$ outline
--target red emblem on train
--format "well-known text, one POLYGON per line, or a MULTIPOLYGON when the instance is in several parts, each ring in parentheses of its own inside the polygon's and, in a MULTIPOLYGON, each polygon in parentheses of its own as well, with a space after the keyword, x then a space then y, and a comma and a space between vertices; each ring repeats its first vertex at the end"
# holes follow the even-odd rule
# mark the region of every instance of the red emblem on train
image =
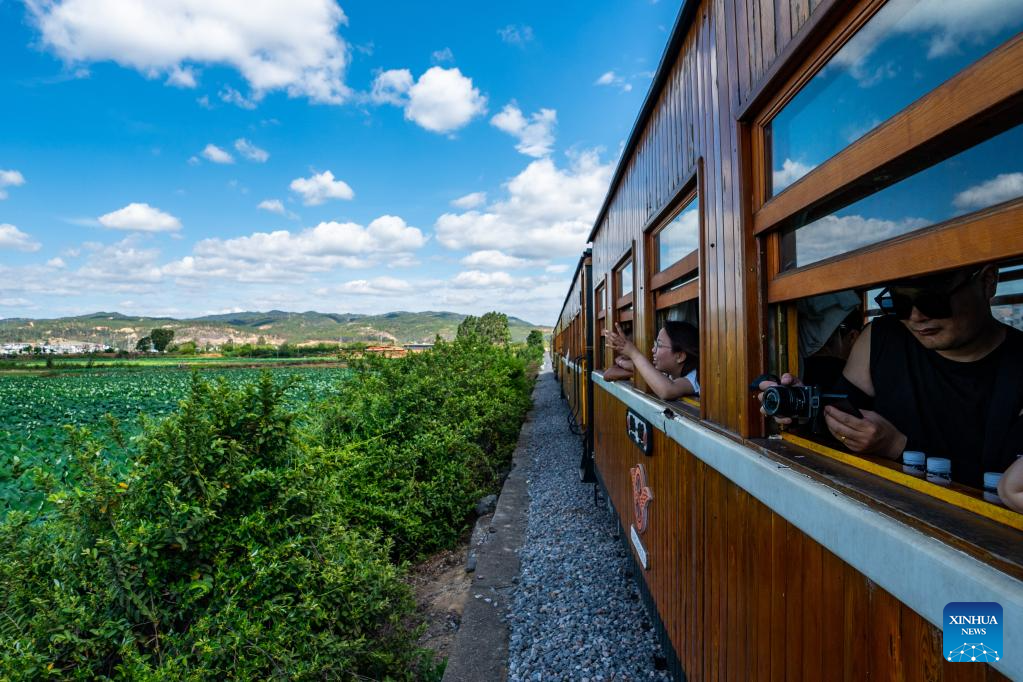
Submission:
POLYGON ((634 515, 635 527, 638 532, 642 533, 646 531, 648 520, 648 507, 654 496, 647 484, 647 477, 644 465, 640 463, 630 469, 633 491, 634 515))

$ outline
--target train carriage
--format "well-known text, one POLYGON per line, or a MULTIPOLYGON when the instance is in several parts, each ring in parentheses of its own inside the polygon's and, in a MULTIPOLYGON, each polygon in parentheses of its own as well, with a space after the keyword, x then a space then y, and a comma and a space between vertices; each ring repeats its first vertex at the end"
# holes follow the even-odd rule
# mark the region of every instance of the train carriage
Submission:
POLYGON ((810 354, 802 340, 815 332, 814 304, 839 298, 865 323, 881 312, 873 302, 885 282, 993 262, 1001 273, 992 311, 1001 322, 1023 327, 1023 3, 950 3, 931 0, 686 0, 590 235, 592 272, 575 277, 555 333, 555 367, 575 409, 589 397, 593 407, 579 418, 591 435, 596 474, 618 519, 641 586, 677 679, 1023 679, 1023 518, 978 488, 920 477, 897 462, 856 454, 812 433, 778 429, 763 419, 749 382, 765 371, 805 370, 810 354), (664 320, 687 320, 700 327, 700 398, 666 402, 653 396, 641 377, 611 383, 603 375, 614 358, 602 335, 619 324, 641 349, 649 348, 664 320), (964 665, 942 648, 943 608, 951 602, 995 602, 1003 608, 1004 651, 964 665), (593 313, 582 319, 581 285, 593 313), (584 318, 591 343, 572 325, 584 318), (580 364, 588 344, 594 349, 592 363, 580 364), (576 389, 580 373, 592 389, 576 389))
POLYGON ((552 334, 551 353, 553 368, 561 387, 562 396, 569 402, 572 429, 582 436, 582 452, 580 462, 580 477, 585 481, 593 481, 592 434, 589 423, 592 413, 592 386, 588 379, 593 360, 593 325, 592 294, 590 290, 591 266, 590 252, 586 251, 580 259, 574 274, 572 283, 552 334))

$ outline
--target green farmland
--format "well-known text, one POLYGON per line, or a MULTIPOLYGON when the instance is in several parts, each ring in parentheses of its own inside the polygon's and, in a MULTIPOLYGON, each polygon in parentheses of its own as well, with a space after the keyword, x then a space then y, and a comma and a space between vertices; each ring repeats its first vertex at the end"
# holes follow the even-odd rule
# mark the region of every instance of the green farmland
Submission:
MULTIPOLYGON (((80 369, 64 372, 0 373, 0 518, 10 509, 29 509, 44 504, 44 497, 35 482, 38 472, 48 472, 63 478, 68 468, 66 425, 89 428, 102 440, 110 442, 112 436, 108 414, 113 417, 121 436, 130 438, 139 432, 144 419, 159 420, 174 411, 188 392, 192 372, 151 364, 143 368, 80 369)), ((324 395, 347 370, 337 367, 289 367, 263 362, 277 381, 290 377, 296 381, 286 394, 289 407, 300 407, 324 395)), ((222 379, 234 385, 255 380, 260 369, 218 368, 212 365, 201 370, 207 380, 222 379)))

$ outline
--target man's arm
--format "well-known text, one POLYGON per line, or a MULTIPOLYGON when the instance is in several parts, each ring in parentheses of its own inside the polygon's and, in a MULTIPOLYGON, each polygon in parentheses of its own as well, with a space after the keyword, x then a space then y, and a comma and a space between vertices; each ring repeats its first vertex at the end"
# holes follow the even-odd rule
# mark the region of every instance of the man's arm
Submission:
POLYGON ((1005 472, 999 481, 998 492, 1001 499, 1008 507, 1019 512, 1023 512, 1023 457, 1015 461, 1005 472))
MULTIPOLYGON (((892 459, 898 459, 906 446, 907 438, 895 426, 879 413, 869 410, 861 410, 863 418, 857 418, 829 405, 825 409, 825 422, 832 434, 853 452, 876 455, 892 459)), ((846 379, 870 397, 876 397, 870 371, 871 326, 868 326, 858 338, 847 361, 843 374, 846 379)))

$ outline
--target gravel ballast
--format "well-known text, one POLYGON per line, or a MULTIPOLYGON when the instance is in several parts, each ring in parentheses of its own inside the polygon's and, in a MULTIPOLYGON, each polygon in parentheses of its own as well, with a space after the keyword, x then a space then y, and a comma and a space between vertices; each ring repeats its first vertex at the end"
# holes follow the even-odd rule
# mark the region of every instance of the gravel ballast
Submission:
POLYGON ((520 553, 521 571, 508 616, 509 634, 508 680, 517 681, 562 680, 671 680, 667 672, 655 668, 655 659, 662 655, 632 577, 630 561, 621 540, 615 535, 615 524, 605 504, 595 505, 593 485, 579 481, 580 438, 569 430, 569 406, 560 396, 558 382, 550 370, 540 373, 534 396, 533 426, 526 442, 529 452, 526 474, 530 498, 524 543, 520 553))

